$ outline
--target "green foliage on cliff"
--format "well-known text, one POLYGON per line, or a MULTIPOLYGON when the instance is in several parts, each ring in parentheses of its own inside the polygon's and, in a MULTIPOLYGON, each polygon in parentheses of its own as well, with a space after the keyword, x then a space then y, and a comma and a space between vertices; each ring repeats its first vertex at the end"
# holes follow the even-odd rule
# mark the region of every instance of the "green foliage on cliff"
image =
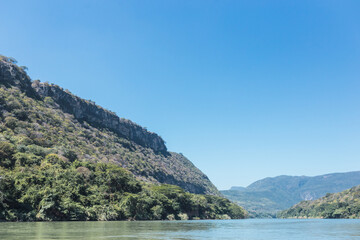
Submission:
MULTIPOLYGON (((170 185, 160 185, 146 184, 135 179, 130 172, 114 164, 81 162, 77 160, 72 162, 62 156, 52 153, 45 156, 40 152, 34 153, 10 151, 6 156, 2 155, 0 170, 1 174, 0 187, 0 220, 15 221, 41 221, 64 220, 119 220, 132 219, 136 220, 187 219, 202 219, 245 218, 245 211, 228 200, 217 196, 191 194, 186 192, 178 186, 170 185)), ((0 142, 0 149, 15 149, 12 143, 0 142)))
POLYGON ((360 218, 360 185, 339 193, 329 194, 322 198, 312 201, 303 201, 287 210, 280 212, 278 216, 280 218, 360 218))
MULTIPOLYGON (((145 147, 106 128, 90 124, 84 120, 78 119, 72 114, 64 112, 61 104, 54 101, 55 96, 42 98, 32 89, 30 80, 25 72, 18 70, 14 64, 4 62, 0 61, 0 139, 11 142, 16 147, 32 155, 36 151, 44 154, 53 153, 69 158, 76 156, 80 161, 115 163, 129 170, 137 177, 153 183, 163 183, 177 185, 192 193, 220 195, 218 191, 208 178, 183 155, 171 152, 157 152, 149 147, 145 147), (68 153, 73 153, 71 157, 68 153)), ((51 85, 52 89, 56 89, 56 94, 63 94, 70 98, 76 98, 80 102, 85 101, 73 95, 68 94, 56 85, 51 85)), ((94 105, 89 109, 79 109, 79 111, 100 111, 101 107, 94 105)))
POLYGON ((4 62, 0 61, 0 220, 15 221, 87 220, 118 220, 133 219, 137 220, 184 219, 212 219, 245 218, 246 211, 224 198, 215 195, 219 193, 206 176, 181 154, 166 152, 155 152, 151 148, 142 146, 108 129, 93 125, 83 120, 76 119, 74 115, 64 112, 59 104, 51 97, 41 98, 31 87, 31 83, 25 72, 15 66, 13 62, 4 62), (213 195, 201 195, 193 193, 208 193, 213 195))

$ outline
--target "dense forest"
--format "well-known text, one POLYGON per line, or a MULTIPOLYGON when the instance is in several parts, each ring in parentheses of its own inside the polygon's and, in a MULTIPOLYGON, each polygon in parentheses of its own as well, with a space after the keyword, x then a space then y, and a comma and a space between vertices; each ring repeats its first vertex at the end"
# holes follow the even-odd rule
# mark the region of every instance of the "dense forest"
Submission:
POLYGON ((281 212, 278 215, 279 218, 360 218, 360 185, 339 193, 332 194, 328 193, 326 196, 316 200, 310 201, 303 201, 295 205, 289 209, 281 212))
POLYGON ((53 96, 43 96, 37 93, 33 86, 43 89, 48 85, 52 88, 48 91, 57 90, 61 96, 75 100, 78 105, 86 105, 87 109, 80 108, 75 110, 91 112, 109 114, 116 120, 117 116, 89 101, 81 99, 55 85, 45 83, 40 85, 39 81, 31 82, 25 71, 26 67, 19 67, 12 58, 0 57, 0 220, 18 221, 55 220, 115 220, 132 219, 136 220, 157 219, 204 219, 243 218, 247 215, 243 209, 220 196, 217 190, 203 173, 182 155, 164 150, 158 152, 154 142, 158 137, 128 120, 119 120, 119 125, 126 132, 136 129, 136 136, 124 136, 107 127, 92 123, 92 119, 80 118, 75 114, 63 110, 70 107, 64 99, 53 96), (135 138, 140 135, 143 139, 135 138))
POLYGON ((55 220, 155 220, 167 219, 171 220, 180 219, 184 220, 191 219, 218 219, 245 218, 245 211, 228 200, 218 196, 193 194, 186 192, 178 186, 170 185, 161 185, 147 184, 136 180, 129 171, 116 165, 108 163, 97 163, 81 162, 77 160, 71 161, 61 156, 51 153, 46 155, 39 149, 37 154, 31 153, 26 150, 18 151, 13 144, 6 142, 0 142, 1 170, 0 193, 0 220, 16 221, 55 220))

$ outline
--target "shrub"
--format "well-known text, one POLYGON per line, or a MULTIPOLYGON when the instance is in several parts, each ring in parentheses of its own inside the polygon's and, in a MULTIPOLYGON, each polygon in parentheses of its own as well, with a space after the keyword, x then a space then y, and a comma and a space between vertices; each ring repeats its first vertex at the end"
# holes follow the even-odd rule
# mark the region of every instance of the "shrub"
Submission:
POLYGON ((69 162, 63 157, 60 156, 56 154, 51 153, 53 154, 48 154, 45 158, 45 163, 49 163, 53 165, 59 165, 63 168, 67 167, 68 165, 69 167, 69 162))
POLYGON ((188 220, 189 218, 187 214, 185 213, 180 213, 179 215, 178 213, 178 218, 181 220, 188 220))
POLYGON ((5 126, 11 129, 15 129, 17 125, 18 121, 16 118, 12 117, 6 117, 5 120, 5 126))
POLYGON ((168 220, 172 221, 176 219, 175 218, 174 214, 171 214, 167 215, 167 220, 168 220))

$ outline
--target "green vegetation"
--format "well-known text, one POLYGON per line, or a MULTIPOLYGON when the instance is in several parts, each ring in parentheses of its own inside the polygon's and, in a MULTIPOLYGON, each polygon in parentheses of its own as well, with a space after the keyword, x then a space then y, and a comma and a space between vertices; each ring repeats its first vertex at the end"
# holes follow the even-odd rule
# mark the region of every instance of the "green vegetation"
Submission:
POLYGON ((16 59, 12 57, 8 57, 1 55, 0 56, 0 60, 4 60, 3 61, 15 64, 17 64, 17 60, 16 59))
POLYGON ((85 121, 78 121, 73 115, 63 112, 58 104, 50 97, 40 98, 31 88, 31 82, 21 68, 8 68, 15 60, 0 58, 0 220, 13 221, 89 220, 139 220, 214 219, 245 218, 246 211, 224 198, 217 196, 218 192, 205 175, 181 154, 171 153, 157 153, 152 150, 120 136, 107 129, 91 125, 85 121), (202 195, 193 193, 211 193, 215 195, 202 195), (164 184, 160 183, 170 183, 175 185, 164 184), (7 63, 2 63, 1 59, 7 63))
POLYGON ((224 196, 238 204, 238 205, 243 207, 249 212, 249 216, 253 218, 275 218, 277 212, 283 209, 281 204, 284 200, 281 194, 277 194, 277 192, 265 191, 245 191, 227 190, 222 192, 224 196))
POLYGON ((360 218, 360 185, 339 193, 332 194, 328 193, 325 197, 315 200, 311 201, 303 201, 295 205, 289 209, 284 211, 280 212, 278 216, 280 218, 360 218))
MULTIPOLYGON (((13 152, 12 156, 8 155, 1 162, 0 199, 0 220, 15 221, 40 221, 63 220, 154 220, 169 219, 169 220, 241 218, 245 218, 245 211, 228 200, 217 196, 192 194, 186 192, 178 186, 170 185, 160 185, 146 184, 135 179, 130 172, 114 164, 81 162, 77 160, 71 162, 62 156, 51 153, 44 157, 30 153, 13 152)), ((16 149, 9 142, 1 142, 1 149, 16 149)))
MULTIPOLYGON (((106 128, 101 127, 76 119, 73 114, 66 113, 62 109, 61 104, 53 100, 57 96, 41 98, 32 88, 31 82, 26 73, 11 63, 2 64, 0 59, 0 122, 0 140, 5 140, 10 142, 18 148, 25 149, 29 152, 40 151, 45 154, 52 153, 64 156, 69 152, 73 152, 79 160, 83 161, 113 163, 117 164, 129 170, 137 177, 153 183, 163 183, 177 185, 192 193, 220 195, 216 188, 203 173, 181 154, 171 152, 159 153, 150 148, 141 146, 135 142, 121 136, 106 128), (13 73, 6 73, 10 67, 13 73)), ((56 92, 63 95, 68 94, 56 85, 51 85, 56 92)), ((92 104, 86 111, 98 111, 100 107, 92 104)), ((68 96, 77 100, 79 104, 87 101, 72 95, 68 96)), ((33 81, 34 85, 40 81, 33 81)))
POLYGON ((245 188, 238 187, 234 187, 229 190, 221 191, 221 193, 231 200, 244 207, 249 213, 251 217, 276 217, 277 212, 284 210, 301 201, 317 199, 326 195, 326 193, 332 193, 339 192, 357 185, 360 184, 360 172, 349 172, 345 173, 335 173, 312 177, 302 176, 281 176, 270 178, 266 178, 255 182, 245 188))

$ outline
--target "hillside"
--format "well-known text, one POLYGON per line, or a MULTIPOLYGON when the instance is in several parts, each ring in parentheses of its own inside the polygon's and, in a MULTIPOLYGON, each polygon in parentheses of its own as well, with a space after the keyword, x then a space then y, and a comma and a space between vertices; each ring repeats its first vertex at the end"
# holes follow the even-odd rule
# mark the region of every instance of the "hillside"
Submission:
MULTIPOLYGON (((162 138, 129 120, 124 119, 90 101, 82 99, 56 85, 31 80, 27 75, 24 68, 17 66, 15 60, 1 56, 0 61, 0 189, 1 211, 6 213, 9 219, 26 219, 34 220, 34 209, 39 209, 44 201, 44 197, 50 198, 54 197, 54 193, 50 194, 46 188, 47 183, 50 190, 54 184, 59 184, 66 190, 70 185, 78 192, 64 200, 57 191, 59 204, 80 204, 84 208, 92 206, 90 197, 96 188, 103 188, 103 195, 95 197, 99 205, 103 201, 109 201, 109 196, 121 194, 114 199, 123 199, 124 192, 135 194, 143 194, 154 195, 152 189, 160 184, 170 184, 179 186, 190 193, 214 195, 214 198, 226 202, 227 206, 220 211, 228 211, 231 203, 220 197, 215 196, 220 194, 210 180, 183 155, 168 151, 162 138), (102 164, 126 169, 131 185, 137 185, 126 190, 121 189, 120 193, 115 190, 106 189, 102 184, 110 184, 119 180, 105 174, 99 177, 102 168, 102 164), (66 178, 60 183, 58 177, 65 175, 74 174, 75 178, 66 178), (24 199, 28 191, 31 199, 24 199), (97 178, 105 178, 98 182, 97 178), (53 179, 52 173, 57 177, 53 179)), ((200 210, 188 212, 190 216, 207 218, 217 211, 211 211, 201 216, 200 210)), ((210 200, 205 200, 201 197, 200 202, 206 209, 213 200, 212 196, 206 196, 210 200)), ((150 198, 155 201, 150 205, 164 207, 164 203, 155 197, 150 198)), ((175 207, 173 211, 180 213, 181 207, 175 207)), ((162 216, 166 213, 172 212, 171 208, 167 209, 162 216)), ((115 219, 124 219, 121 214, 115 219)), ((136 217, 134 213, 126 218, 136 217)), ((64 216, 61 220, 70 218, 64 216)), ((138 217, 139 220, 147 217, 138 217)), ((174 198, 174 194, 169 194, 174 198)))
POLYGON ((317 199, 326 195, 326 193, 332 193, 339 192, 357 185, 360 184, 360 171, 355 172, 341 173, 335 173, 312 177, 302 176, 281 176, 270 178, 266 178, 255 182, 245 188, 238 187, 234 187, 229 190, 221 191, 221 193, 231 200, 236 202, 246 209, 256 217, 275 217, 278 211, 286 209, 299 202, 305 200, 312 200, 317 199))
POLYGON ((183 155, 167 151, 164 140, 156 134, 151 132, 129 120, 124 119, 90 101, 82 99, 56 85, 36 81, 32 82, 25 72, 15 64, 1 60, 0 65, 0 82, 2 86, 0 90, 1 116, 4 124, 0 137, 13 143, 28 146, 35 146, 46 153, 56 153, 62 155, 77 155, 71 157, 85 161, 114 163, 126 168, 139 178, 154 183, 164 183, 177 185, 192 193, 218 194, 217 189, 202 172, 198 169, 183 155))
POLYGON ((278 215, 279 218, 360 218, 360 185, 344 191, 339 193, 327 194, 326 196, 316 200, 310 201, 303 201, 295 205, 289 209, 281 212, 278 215))

